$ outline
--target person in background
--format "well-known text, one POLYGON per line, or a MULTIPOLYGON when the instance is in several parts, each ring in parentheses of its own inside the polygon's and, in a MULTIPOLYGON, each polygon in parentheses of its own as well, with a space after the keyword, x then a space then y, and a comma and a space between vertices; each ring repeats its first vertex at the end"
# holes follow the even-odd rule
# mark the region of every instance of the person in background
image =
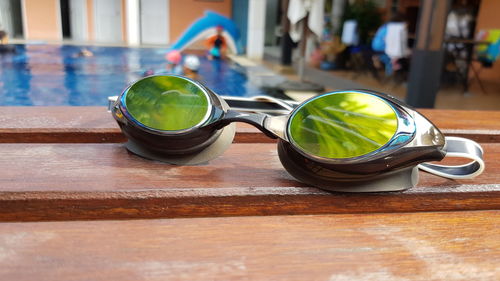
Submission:
POLYGON ((392 75, 394 71, 404 68, 406 58, 409 56, 410 52, 408 48, 408 37, 407 26, 402 15, 397 13, 386 23, 379 27, 372 41, 372 49, 375 53, 378 60, 384 64, 386 76, 392 75))
POLYGON ((91 51, 86 48, 82 48, 79 52, 73 55, 73 57, 92 57, 94 55, 92 51, 91 51))
POLYGON ((373 50, 375 54, 373 58, 374 65, 378 68, 380 67, 381 62, 385 71, 385 76, 390 76, 392 73, 392 66, 391 61, 389 57, 385 52, 385 38, 387 34, 387 22, 380 27, 378 29, 376 32, 371 44, 373 50))
POLYGON ((147 69, 144 70, 141 74, 142 77, 145 77, 155 75, 162 75, 167 74, 182 75, 183 71, 182 70, 182 55, 180 51, 176 50, 170 50, 170 51, 166 53, 165 57, 166 63, 165 69, 158 69, 156 70, 151 68, 147 69))
POLYGON ((7 54, 12 53, 10 54, 16 53, 16 49, 14 45, 11 45, 7 44, 7 39, 8 35, 6 31, 2 29, 0 29, 0 54, 7 54))
POLYGON ((199 80, 199 76, 198 72, 200 67, 200 61, 198 57, 194 55, 187 55, 184 60, 183 65, 183 75, 191 79, 195 80, 199 80))
POLYGON ((178 75, 182 73, 182 65, 181 67, 182 56, 181 52, 177 50, 172 50, 167 53, 165 57, 167 62, 166 71, 171 74, 176 74, 178 75))
POLYGON ((153 69, 149 69, 145 70, 142 74, 142 77, 145 77, 155 75, 155 73, 153 69))
POLYGON ((221 59, 224 51, 226 47, 226 42, 222 34, 223 32, 223 27, 221 26, 217 26, 216 29, 217 34, 207 39, 206 44, 208 46, 209 50, 208 55, 208 59, 212 60, 213 59, 221 59))
POLYGON ((404 18, 399 14, 400 19, 394 20, 388 23, 387 28, 387 34, 385 38, 386 43, 385 52, 391 59, 392 66, 393 72, 406 72, 408 67, 408 60, 411 51, 408 47, 408 33, 407 24, 404 20, 404 18))
POLYGON ((7 32, 4 30, 0 29, 0 44, 2 44, 2 45, 7 43, 7 32))

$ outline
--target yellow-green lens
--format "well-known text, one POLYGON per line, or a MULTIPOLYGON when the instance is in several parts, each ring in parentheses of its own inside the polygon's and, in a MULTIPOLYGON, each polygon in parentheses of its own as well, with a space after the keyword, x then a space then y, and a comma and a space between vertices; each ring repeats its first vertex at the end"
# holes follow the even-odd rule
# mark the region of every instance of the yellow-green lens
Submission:
POLYGON ((183 130, 191 128, 201 122, 205 117, 209 109, 208 104, 208 98, 200 87, 194 83, 184 78, 173 76, 152 76, 143 79, 137 82, 129 88, 125 99, 125 103, 128 111, 132 117, 142 124, 153 129, 170 131, 183 130))
POLYGON ((288 130, 290 141, 304 152, 315 156, 333 159, 358 157, 374 151, 382 147, 394 136, 398 125, 396 112, 389 104, 377 96, 353 91, 354 92, 341 92, 326 94, 307 102, 296 111, 291 118, 288 130))

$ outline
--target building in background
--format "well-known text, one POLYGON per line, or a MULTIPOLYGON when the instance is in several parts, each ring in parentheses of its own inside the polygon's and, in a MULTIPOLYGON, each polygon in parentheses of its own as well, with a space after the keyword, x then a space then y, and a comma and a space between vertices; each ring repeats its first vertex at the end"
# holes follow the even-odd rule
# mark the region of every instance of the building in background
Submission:
POLYGON ((242 38, 240 43, 244 50, 248 50, 252 57, 261 58, 263 53, 263 49, 265 18, 260 14, 265 12, 266 0, 107 0, 0 0, 0 27, 8 32, 10 38, 23 39, 28 41, 39 41, 56 42, 65 40, 80 43, 96 43, 118 45, 167 45, 172 43, 197 19, 203 16, 205 11, 210 10, 232 19, 238 27, 242 38))
POLYGON ((88 42, 137 45, 142 44, 168 44, 175 40, 193 21, 202 16, 205 10, 211 10, 228 17, 232 16, 232 0, 83 0, 0 0, 0 23, 12 37, 29 40, 44 40, 49 41, 72 40, 78 42, 88 42))
MULTIPOLYGON (((211 10, 232 19, 239 28, 241 36, 240 43, 248 56, 259 59, 263 57, 265 46, 279 46, 283 35, 282 17, 287 15, 281 10, 282 2, 292 0, 0 0, 0 27, 8 32, 10 38, 17 38, 29 41, 42 41, 56 42, 66 40, 86 44, 98 43, 136 46, 141 45, 168 45, 174 42, 191 23, 203 16, 204 11, 211 10)), ((420 0, 372 0, 377 3, 381 13, 387 19, 395 10, 405 14, 409 24, 410 34, 415 34, 420 4, 420 0)), ((495 12, 500 8, 500 0, 468 0, 474 2, 479 8, 475 22, 475 31, 500 28, 500 23, 495 12)), ((324 14, 330 18, 332 24, 337 25, 342 14, 333 7, 343 7, 338 3, 361 0, 323 0, 330 11, 324 14)), ((496 79, 500 71, 499 63, 485 70, 480 75, 486 79, 496 79)))

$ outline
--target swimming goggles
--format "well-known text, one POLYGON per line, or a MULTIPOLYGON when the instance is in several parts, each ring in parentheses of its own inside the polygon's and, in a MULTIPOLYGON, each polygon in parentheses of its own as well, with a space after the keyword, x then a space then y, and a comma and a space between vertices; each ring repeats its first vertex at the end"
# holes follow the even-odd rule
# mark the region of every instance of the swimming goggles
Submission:
POLYGON ((483 151, 479 144, 471 140, 457 137, 445 137, 435 125, 418 112, 391 96, 367 90, 351 90, 331 92, 314 97, 304 102, 299 103, 265 97, 249 99, 241 98, 223 98, 200 83, 181 76, 161 75, 143 78, 126 88, 120 96, 110 98, 110 111, 128 140, 126 146, 128 150, 143 157, 179 165, 193 165, 207 162, 222 154, 231 144, 235 134, 235 122, 244 122, 253 125, 271 138, 277 138, 279 159, 287 171, 298 180, 311 185, 331 190, 350 191, 390 191, 404 189, 415 185, 418 178, 418 168, 436 175, 453 179, 471 178, 480 174, 484 170, 483 151), (472 159, 466 164, 451 166, 426 162, 442 160, 446 156, 472 159))

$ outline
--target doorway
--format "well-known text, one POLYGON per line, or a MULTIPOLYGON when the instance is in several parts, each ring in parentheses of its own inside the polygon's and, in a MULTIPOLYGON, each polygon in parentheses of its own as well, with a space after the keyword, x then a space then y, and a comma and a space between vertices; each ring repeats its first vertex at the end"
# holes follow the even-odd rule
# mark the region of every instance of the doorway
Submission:
POLYGON ((140 24, 141 44, 160 44, 164 45, 169 43, 169 32, 168 28, 169 14, 169 0, 140 0, 140 24))
MULTIPOLYGON (((88 40, 88 31, 87 8, 87 0, 69 0, 69 17, 70 37, 75 41, 84 42, 88 40)), ((63 36, 64 34, 64 28, 63 30, 63 36)), ((63 19, 63 17, 60 18, 63 19)))
POLYGON ((93 1, 94 5, 94 13, 95 41, 105 43, 123 43, 122 30, 122 11, 121 0, 107 0, 105 1, 93 1))
POLYGON ((2 0, 0 3, 0 24, 1 28, 7 32, 9 38, 24 38, 23 28, 22 15, 21 1, 17 0, 2 0))
POLYGON ((69 0, 60 0, 60 7, 61 23, 62 33, 63 39, 69 39, 73 36, 71 36, 70 14, 70 7, 69 0))

